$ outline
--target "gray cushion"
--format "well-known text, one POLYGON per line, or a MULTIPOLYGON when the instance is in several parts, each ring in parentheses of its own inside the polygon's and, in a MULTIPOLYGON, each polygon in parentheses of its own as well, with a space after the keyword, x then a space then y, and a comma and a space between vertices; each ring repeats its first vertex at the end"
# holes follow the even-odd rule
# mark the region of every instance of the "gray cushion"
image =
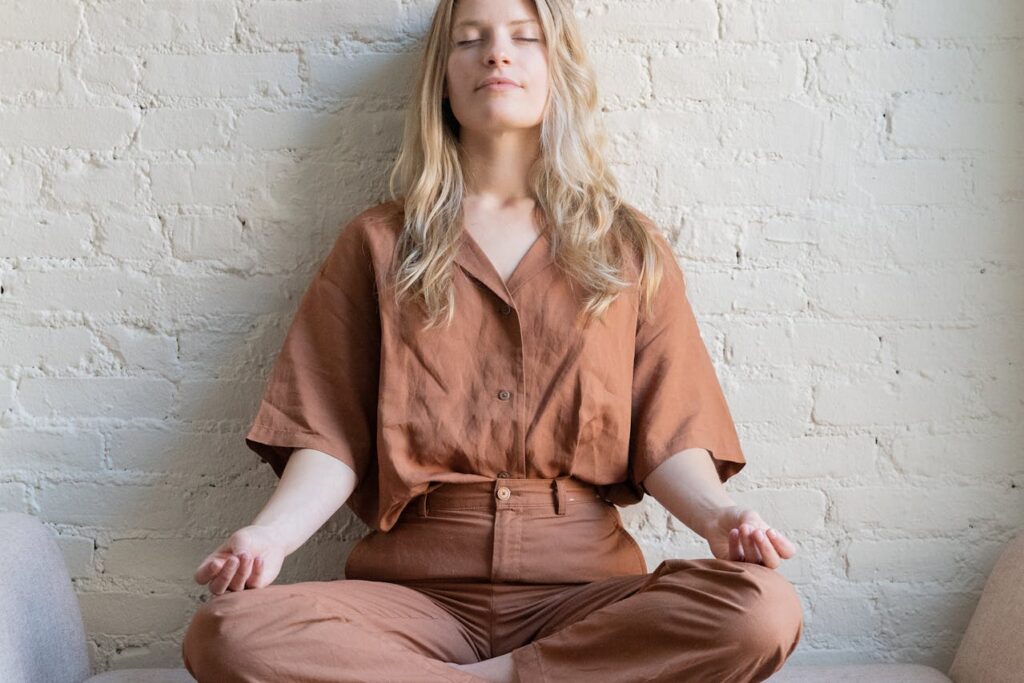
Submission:
MULTIPOLYGON (((849 664, 845 665, 788 665, 767 680, 771 683, 951 683, 950 678, 933 668, 912 664, 849 664)), ((193 683, 193 679, 185 669, 133 669, 109 671, 88 679, 87 683, 128 683, 135 680, 141 683, 193 683)))
POLYGON ((15 512, 0 512, 0 616, 0 682, 13 683, 44 681, 48 683, 81 683, 90 673, 85 631, 79 606, 64 559, 52 532, 33 516, 15 512))
POLYGON ((133 682, 144 683, 194 683, 195 681, 185 668, 163 668, 161 669, 124 669, 108 671, 89 678, 85 683, 129 683, 133 682))
POLYGON ((873 663, 867 664, 807 665, 786 664, 777 673, 765 680, 769 683, 951 683, 951 679, 941 672, 931 667, 914 664, 904 664, 873 663))

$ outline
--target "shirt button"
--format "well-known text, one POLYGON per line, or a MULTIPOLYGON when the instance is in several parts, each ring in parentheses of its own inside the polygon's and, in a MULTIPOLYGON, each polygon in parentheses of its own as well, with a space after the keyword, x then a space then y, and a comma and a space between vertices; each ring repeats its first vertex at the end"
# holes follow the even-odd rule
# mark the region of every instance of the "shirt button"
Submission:
POLYGON ((504 302, 499 309, 501 315, 506 316, 510 315, 512 311, 511 306, 504 302))
POLYGON ((499 499, 503 500, 507 500, 511 495, 511 490, 507 487, 503 486, 498 488, 496 494, 499 499))
POLYGON ((508 390, 500 390, 497 395, 500 400, 508 400, 512 394, 508 390))
POLYGON ((510 474, 506 471, 502 471, 497 474, 497 477, 502 478, 506 478, 510 477, 510 474))

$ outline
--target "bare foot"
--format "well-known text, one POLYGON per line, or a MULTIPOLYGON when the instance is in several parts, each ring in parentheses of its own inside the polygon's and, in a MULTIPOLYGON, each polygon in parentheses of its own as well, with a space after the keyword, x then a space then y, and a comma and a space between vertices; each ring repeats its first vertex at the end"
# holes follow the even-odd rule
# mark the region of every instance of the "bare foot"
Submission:
POLYGON ((516 683, 511 653, 507 653, 497 657, 470 664, 458 664, 450 662, 445 662, 450 666, 472 674, 492 683, 516 683))

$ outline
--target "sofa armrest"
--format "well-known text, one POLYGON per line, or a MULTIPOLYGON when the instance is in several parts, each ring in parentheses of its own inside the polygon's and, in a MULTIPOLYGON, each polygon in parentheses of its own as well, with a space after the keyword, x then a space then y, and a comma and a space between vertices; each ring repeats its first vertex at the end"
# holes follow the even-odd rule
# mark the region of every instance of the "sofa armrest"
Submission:
POLYGON ((1018 533, 1002 551, 986 582, 979 601, 957 650, 948 676, 956 683, 1018 683, 1024 671, 1024 533, 1018 533))
POLYGON ((24 513, 4 512, 0 514, 0 660, 0 681, 7 683, 34 683, 41 680, 50 683, 81 683, 89 676, 90 670, 84 626, 79 606, 63 556, 52 534, 37 518, 24 513))

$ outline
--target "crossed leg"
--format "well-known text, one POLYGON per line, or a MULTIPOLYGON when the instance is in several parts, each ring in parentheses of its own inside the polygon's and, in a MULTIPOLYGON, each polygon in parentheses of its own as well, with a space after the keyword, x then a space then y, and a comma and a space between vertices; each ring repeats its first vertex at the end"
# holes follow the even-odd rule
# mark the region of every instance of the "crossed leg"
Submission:
POLYGON ((340 683, 344 681, 449 681, 457 683, 480 683, 481 679, 444 663, 478 661, 482 655, 477 639, 453 616, 417 591, 394 583, 345 579, 273 585, 215 595, 194 613, 181 646, 186 669, 201 683, 301 683, 340 683))
MULTIPOLYGON (((543 619, 531 634, 509 630, 504 643, 495 640, 494 655, 510 651, 518 681, 531 683, 603 680, 655 682, 686 681, 697 683, 751 683, 764 680, 781 668, 800 640, 803 628, 803 612, 799 597, 791 583, 775 570, 757 564, 711 558, 691 560, 669 558, 647 575, 614 577, 573 588, 537 618, 543 619)), ((495 594, 495 618, 502 614, 502 593, 495 594)))
POLYGON ((647 575, 618 576, 592 583, 560 586, 440 584, 424 592, 395 583, 355 580, 283 584, 215 596, 194 614, 181 648, 186 668, 199 681, 337 683, 345 681, 446 681, 480 683, 481 679, 446 662, 474 663, 488 657, 510 654, 520 683, 604 680, 657 682, 686 680, 696 683, 756 683, 780 669, 800 640, 803 627, 802 607, 794 587, 776 570, 750 563, 713 559, 669 559, 647 575))

